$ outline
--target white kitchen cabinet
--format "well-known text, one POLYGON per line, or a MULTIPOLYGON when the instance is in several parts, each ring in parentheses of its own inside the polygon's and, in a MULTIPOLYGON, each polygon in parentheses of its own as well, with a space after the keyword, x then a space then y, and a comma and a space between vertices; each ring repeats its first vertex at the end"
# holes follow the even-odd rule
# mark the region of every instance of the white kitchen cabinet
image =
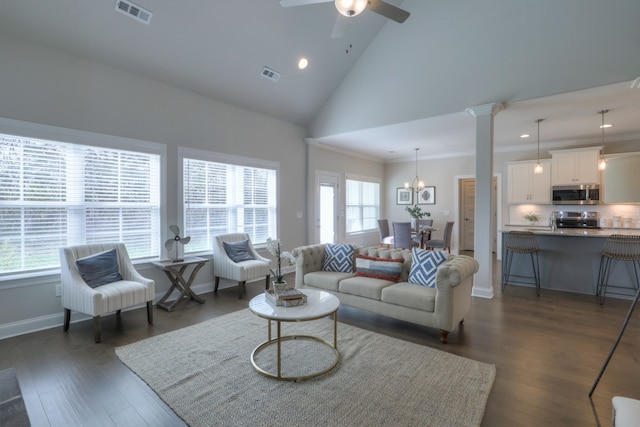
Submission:
POLYGON ((599 175, 598 164, 601 147, 591 147, 587 149, 562 150, 550 151, 552 155, 552 185, 599 184, 599 175))
POLYGON ((534 167, 537 161, 515 162, 508 164, 508 204, 551 204, 551 164, 550 160, 539 160, 543 167, 543 172, 540 174, 534 174, 534 167))

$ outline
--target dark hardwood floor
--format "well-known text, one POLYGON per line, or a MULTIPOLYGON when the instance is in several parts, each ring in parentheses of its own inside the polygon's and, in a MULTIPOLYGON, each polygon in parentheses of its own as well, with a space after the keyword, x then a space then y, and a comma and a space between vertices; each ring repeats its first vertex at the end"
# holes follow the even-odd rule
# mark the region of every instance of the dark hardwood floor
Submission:
MULTIPOLYGON (((634 314, 619 345, 592 398, 588 398, 588 393, 615 339, 631 301, 609 298, 601 307, 592 296, 545 290, 537 298, 533 288, 508 286, 503 294, 496 279, 494 300, 474 298, 472 310, 460 331, 450 334, 449 344, 441 345, 438 331, 344 307, 339 310, 339 321, 484 362, 496 365, 497 373, 482 426, 611 426, 611 398, 616 394, 640 399, 640 309, 634 314)), ((236 288, 223 289, 216 294, 203 295, 207 303, 188 302, 172 313, 156 308, 153 325, 147 325, 145 308, 102 319, 103 343, 93 343, 92 321, 72 324, 67 334, 60 327, 0 341, 0 369, 15 366, 32 426, 180 426, 185 425, 138 377, 121 364, 113 352, 115 347, 180 328, 244 308, 251 297, 262 291, 262 282, 249 284, 244 301, 238 299, 236 288)))

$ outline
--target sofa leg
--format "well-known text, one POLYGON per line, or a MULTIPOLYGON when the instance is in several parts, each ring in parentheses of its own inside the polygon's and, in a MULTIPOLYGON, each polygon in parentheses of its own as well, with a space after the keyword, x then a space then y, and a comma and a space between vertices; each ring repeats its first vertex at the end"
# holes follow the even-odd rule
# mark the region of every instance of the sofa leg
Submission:
POLYGON ((70 316, 71 310, 66 308, 64 310, 64 324, 63 329, 64 331, 68 331, 70 322, 70 316))
POLYGON ((153 324, 153 305, 152 301, 147 301, 147 312, 148 322, 149 324, 153 324))
POLYGON ((464 318, 460 320, 462 321, 459 322, 459 325, 463 325, 464 321, 464 318))
POLYGON ((220 277, 218 276, 215 277, 214 293, 217 292, 219 284, 220 277))
POLYGON ((94 324, 94 339, 96 343, 100 343, 101 341, 101 335, 100 320, 100 316, 95 316, 94 318, 93 316, 94 324))
POLYGON ((440 331, 440 339, 443 344, 446 344, 447 342, 449 331, 441 330, 440 331))

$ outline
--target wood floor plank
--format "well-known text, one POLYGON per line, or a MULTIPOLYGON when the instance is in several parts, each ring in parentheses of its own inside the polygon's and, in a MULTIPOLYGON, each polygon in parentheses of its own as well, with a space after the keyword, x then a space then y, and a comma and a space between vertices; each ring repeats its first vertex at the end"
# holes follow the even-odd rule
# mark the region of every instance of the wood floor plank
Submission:
MULTIPOLYGON (((640 309, 635 311, 620 344, 591 400, 588 393, 617 335, 629 307, 630 300, 610 298, 601 307, 592 295, 582 295, 544 289, 538 298, 531 287, 509 286, 501 293, 499 277, 494 277, 494 299, 473 298, 471 311, 460 330, 450 334, 448 345, 440 344, 438 331, 345 307, 338 310, 338 321, 362 328, 495 365, 497 374, 482 423, 482 427, 505 426, 611 426, 611 397, 618 395, 640 399, 640 309)), ((156 309, 153 325, 147 325, 145 308, 121 313, 122 317, 108 316, 103 319, 103 343, 93 343, 92 321, 73 323, 67 333, 58 328, 0 341, 0 368, 16 367, 24 398, 34 426, 136 425, 161 426, 185 426, 184 422, 142 381, 119 361, 114 352, 116 347, 194 324, 218 316, 245 308, 250 298, 263 290, 261 283, 248 284, 246 299, 238 300, 236 287, 204 295, 205 303, 188 302, 172 312, 156 309)), ((496 261, 495 274, 499 275, 500 265, 496 261)))

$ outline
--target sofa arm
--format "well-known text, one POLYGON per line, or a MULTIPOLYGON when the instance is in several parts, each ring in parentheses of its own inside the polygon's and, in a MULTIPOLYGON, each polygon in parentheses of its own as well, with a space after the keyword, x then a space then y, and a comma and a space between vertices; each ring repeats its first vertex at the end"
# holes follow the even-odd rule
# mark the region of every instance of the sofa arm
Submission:
POLYGON ((295 266, 296 264, 295 287, 298 288, 304 288, 304 276, 311 272, 322 270, 324 260, 325 246, 324 244, 318 244, 316 245, 303 246, 293 249, 292 254, 296 260, 295 266))
POLYGON ((455 255, 445 263, 438 268, 436 276, 436 288, 439 290, 444 290, 448 288, 457 286, 464 281, 467 277, 471 276, 477 272, 479 268, 479 264, 475 258, 463 255, 455 255))

